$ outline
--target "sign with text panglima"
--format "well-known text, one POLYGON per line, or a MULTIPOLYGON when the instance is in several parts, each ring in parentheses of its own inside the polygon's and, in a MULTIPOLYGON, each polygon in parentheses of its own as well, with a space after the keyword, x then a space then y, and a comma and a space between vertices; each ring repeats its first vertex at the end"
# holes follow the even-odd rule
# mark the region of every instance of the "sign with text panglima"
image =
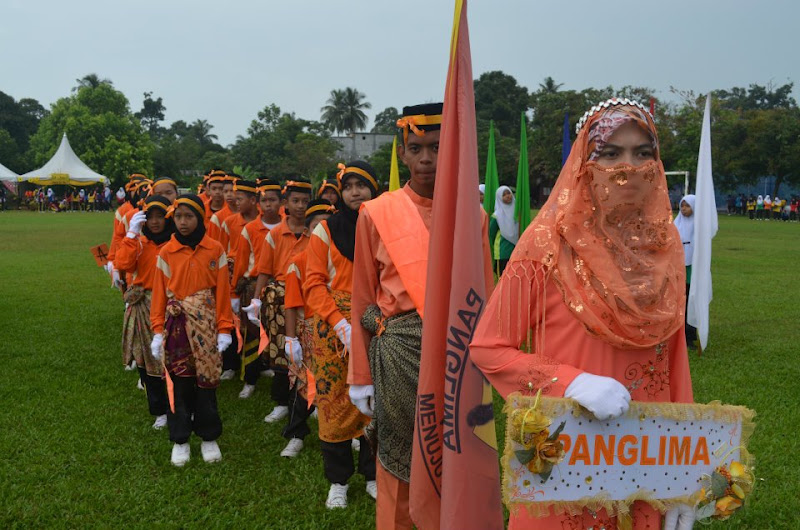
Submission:
POLYGON ((732 463, 736 466, 741 462, 752 468, 752 459, 745 448, 753 429, 754 412, 744 407, 718 404, 696 404, 632 402, 628 414, 615 419, 600 421, 571 399, 528 396, 517 393, 510 395, 506 405, 507 422, 506 445, 503 460, 503 497, 509 508, 524 506, 534 513, 545 514, 549 508, 572 509, 589 505, 605 507, 612 514, 635 500, 651 502, 679 500, 694 505, 703 493, 705 481, 721 468, 725 474, 732 463))

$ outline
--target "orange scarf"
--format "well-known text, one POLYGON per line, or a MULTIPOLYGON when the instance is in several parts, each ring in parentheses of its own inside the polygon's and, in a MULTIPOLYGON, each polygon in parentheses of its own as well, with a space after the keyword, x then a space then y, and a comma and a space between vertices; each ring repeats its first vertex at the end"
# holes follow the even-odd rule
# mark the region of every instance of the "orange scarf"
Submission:
MULTIPOLYGON (((541 296, 551 279, 559 289, 568 308, 590 333, 616 347, 627 349, 649 348, 666 340, 684 325, 685 273, 680 237, 672 221, 665 174, 656 149, 656 160, 637 167, 623 165, 607 168, 588 161, 595 147, 589 138, 592 125, 602 118, 606 112, 601 111, 589 118, 582 128, 549 198, 538 215, 520 238, 504 274, 525 278, 528 288, 537 287, 541 296)), ((531 315, 537 345, 542 343, 544 304, 532 300, 536 314, 531 315)), ((652 118, 641 113, 638 124, 646 127, 657 146, 657 135, 652 118)))

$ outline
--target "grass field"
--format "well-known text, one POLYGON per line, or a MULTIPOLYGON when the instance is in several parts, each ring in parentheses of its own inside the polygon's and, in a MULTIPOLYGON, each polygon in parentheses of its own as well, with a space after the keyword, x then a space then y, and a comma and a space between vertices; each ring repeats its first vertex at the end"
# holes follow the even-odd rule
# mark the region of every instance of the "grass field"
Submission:
MULTIPOLYGON (((119 293, 109 288, 108 276, 95 266, 88 247, 110 239, 111 214, 65 214, 1 213, 0 224, 0 456, 0 527, 157 527, 370 528, 373 524, 374 503, 366 494, 362 477, 352 479, 348 510, 328 511, 323 507, 327 491, 318 444, 312 434, 301 456, 289 462, 278 455, 284 444, 277 426, 268 426, 261 421, 270 408, 268 382, 262 380, 252 399, 238 400, 239 382, 223 382, 218 398, 225 431, 220 441, 224 461, 213 466, 202 463, 197 439, 192 440, 193 459, 183 470, 169 465, 170 445, 165 432, 152 431, 143 392, 136 389, 134 373, 121 370, 120 337, 123 307, 119 293)), ((757 428, 749 446, 757 459, 758 484, 749 505, 733 519, 712 528, 800 528, 800 472, 791 459, 800 457, 800 363, 798 359, 800 224, 756 222, 723 216, 714 246, 715 299, 712 305, 710 345, 702 357, 690 356, 696 402, 716 400, 747 406, 757 411, 757 428)))

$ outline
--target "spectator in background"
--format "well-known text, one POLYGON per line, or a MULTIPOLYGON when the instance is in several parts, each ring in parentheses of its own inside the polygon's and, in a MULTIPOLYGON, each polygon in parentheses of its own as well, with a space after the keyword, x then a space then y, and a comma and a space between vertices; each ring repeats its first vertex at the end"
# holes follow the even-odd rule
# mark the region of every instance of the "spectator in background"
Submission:
POLYGON ((751 221, 755 218, 756 201, 755 197, 751 195, 747 201, 747 212, 751 221))

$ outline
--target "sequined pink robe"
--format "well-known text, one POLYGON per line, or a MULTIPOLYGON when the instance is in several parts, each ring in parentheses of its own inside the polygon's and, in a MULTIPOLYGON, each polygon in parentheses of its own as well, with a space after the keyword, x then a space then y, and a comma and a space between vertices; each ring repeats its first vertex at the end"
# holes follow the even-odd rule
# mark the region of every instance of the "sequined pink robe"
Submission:
MULTIPOLYGON (((473 338, 470 352, 473 360, 505 399, 512 392, 534 393, 541 388, 543 395, 562 397, 567 387, 578 374, 585 372, 614 378, 627 387, 634 401, 667 402, 692 402, 693 398, 685 338, 683 327, 674 333, 669 340, 649 349, 627 350, 616 348, 590 334, 568 309, 557 286, 549 280, 544 290, 545 310, 544 326, 539 326, 543 346, 541 353, 524 353, 518 346, 526 342, 528 331, 537 327, 531 320, 537 312, 530 309, 543 294, 534 284, 529 300, 522 287, 529 283, 505 274, 486 308, 473 338), (526 322, 520 319, 522 310, 531 313, 526 322)), ((602 511, 593 515, 587 511, 577 516, 554 515, 544 518, 532 518, 523 510, 511 515, 509 529, 519 528, 548 530, 607 529, 617 528, 616 521, 602 511)), ((632 508, 633 528, 639 530, 661 528, 661 515, 645 503, 637 502, 632 508)))

